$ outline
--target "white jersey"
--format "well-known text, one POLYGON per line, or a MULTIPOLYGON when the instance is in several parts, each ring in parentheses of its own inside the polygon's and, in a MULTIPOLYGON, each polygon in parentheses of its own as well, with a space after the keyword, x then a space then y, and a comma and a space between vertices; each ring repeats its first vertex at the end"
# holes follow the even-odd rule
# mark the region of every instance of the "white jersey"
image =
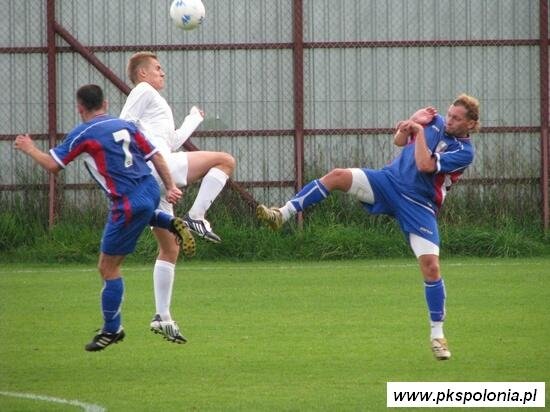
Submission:
POLYGON ((136 123, 139 129, 164 156, 172 152, 178 150, 203 120, 203 116, 197 108, 193 106, 179 129, 175 130, 175 125, 172 111, 165 98, 152 86, 146 82, 141 82, 132 89, 120 114, 120 118, 136 123))

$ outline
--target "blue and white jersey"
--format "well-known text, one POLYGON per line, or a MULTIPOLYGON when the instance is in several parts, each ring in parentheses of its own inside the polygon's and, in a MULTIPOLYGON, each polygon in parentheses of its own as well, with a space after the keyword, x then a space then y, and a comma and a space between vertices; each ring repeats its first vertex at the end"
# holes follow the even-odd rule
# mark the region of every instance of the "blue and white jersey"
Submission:
POLYGON ((158 151, 141 133, 134 124, 105 114, 95 117, 89 121, 81 124, 69 132, 62 144, 49 151, 57 163, 63 168, 78 156, 83 155, 88 170, 97 183, 104 189, 108 197, 114 200, 129 194, 140 184, 142 178, 151 174, 151 170, 146 162, 158 151))
POLYGON ((418 171, 414 155, 415 145, 413 136, 397 158, 382 169, 386 172, 405 198, 431 208, 435 213, 439 210, 451 185, 457 181, 467 167, 472 163, 474 156, 474 150, 470 137, 460 138, 447 134, 445 130, 445 122, 443 116, 437 115, 429 124, 424 127, 424 134, 427 145, 432 154, 436 159, 436 171, 431 173, 425 173, 418 171))

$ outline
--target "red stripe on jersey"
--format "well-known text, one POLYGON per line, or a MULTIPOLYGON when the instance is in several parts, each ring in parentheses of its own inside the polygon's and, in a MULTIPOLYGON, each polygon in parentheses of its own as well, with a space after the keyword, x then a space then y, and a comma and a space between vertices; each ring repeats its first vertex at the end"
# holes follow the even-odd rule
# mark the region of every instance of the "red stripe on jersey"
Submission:
POLYGON ((135 139, 137 146, 142 153, 147 156, 150 153, 154 150, 153 146, 151 144, 147 139, 140 131, 136 130, 135 136, 135 139))
POLYGON ((64 165, 68 165, 71 162, 78 156, 84 152, 86 152, 86 145, 84 140, 83 142, 78 144, 71 148, 71 149, 64 158, 60 159, 63 163, 64 165))
POLYGON ((94 160, 96 164, 98 171, 105 179, 105 183, 108 191, 111 197, 117 197, 121 195, 116 191, 116 186, 107 169, 107 164, 104 150, 100 142, 96 140, 87 140, 82 144, 86 145, 86 151, 94 160))
POLYGON ((457 171, 450 174, 451 182, 453 184, 458 181, 463 173, 463 171, 457 171))
POLYGON ((131 206, 127 196, 122 196, 121 198, 115 199, 112 202, 111 211, 112 221, 115 222, 119 220, 123 212, 125 219, 125 227, 129 224, 133 216, 131 206), (120 202, 122 202, 122 211, 121 213, 120 206, 120 202))
POLYGON ((130 222, 132 218, 132 212, 130 203, 127 196, 123 196, 122 198, 123 204, 123 208, 125 216, 125 226, 127 226, 130 222))
POLYGON ((445 179, 446 175, 442 173, 437 175, 436 174, 434 183, 435 187, 435 194, 434 201, 438 209, 440 208, 443 202, 444 198, 444 191, 446 190, 444 186, 445 184, 445 179))
POLYGON ((118 210, 118 199, 114 199, 112 202, 111 207, 111 213, 112 221, 115 222, 120 218, 120 214, 118 210))
POLYGON ((462 175, 463 171, 456 171, 449 174, 436 174, 434 183, 435 187, 435 192, 434 201, 437 207, 441 208, 447 191, 451 188, 452 184, 456 183, 462 175), (447 177, 449 178, 447 181, 447 177))

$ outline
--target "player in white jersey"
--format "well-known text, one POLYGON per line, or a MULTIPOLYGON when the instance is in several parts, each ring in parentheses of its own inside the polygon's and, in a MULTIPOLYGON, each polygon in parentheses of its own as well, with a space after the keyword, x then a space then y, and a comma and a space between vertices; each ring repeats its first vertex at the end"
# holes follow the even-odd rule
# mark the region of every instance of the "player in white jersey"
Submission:
MULTIPOLYGON (((165 84, 165 73, 156 55, 151 52, 139 52, 130 57, 127 67, 128 77, 135 86, 129 95, 119 117, 135 122, 139 128, 161 152, 169 166, 172 177, 178 187, 186 186, 202 179, 197 196, 191 208, 183 218, 190 230, 200 237, 216 243, 221 241, 220 237, 212 231, 210 224, 205 218, 206 213, 212 203, 221 192, 227 180, 232 174, 235 167, 235 160, 230 154, 222 152, 196 151, 192 152, 178 151, 184 143, 203 120, 205 113, 193 106, 180 128, 176 129, 172 111, 166 100, 160 93, 165 84)), ((163 229, 152 228, 159 246, 159 252, 153 272, 156 313, 151 324, 151 330, 156 333, 160 333, 171 342, 184 343, 176 323, 171 318, 170 307, 175 269, 180 247, 172 233, 163 229)), ((159 208, 173 214, 173 206, 162 197, 159 208)), ((194 253, 194 244, 186 250, 186 245, 182 245, 185 254, 190 255, 194 253)))

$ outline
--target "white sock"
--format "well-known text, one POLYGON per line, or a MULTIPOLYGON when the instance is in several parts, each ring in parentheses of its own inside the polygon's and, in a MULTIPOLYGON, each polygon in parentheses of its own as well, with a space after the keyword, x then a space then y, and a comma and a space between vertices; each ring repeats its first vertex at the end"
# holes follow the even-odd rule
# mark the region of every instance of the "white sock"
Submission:
POLYGON ((282 215, 283 221, 284 223, 288 220, 297 213, 297 212, 293 204, 289 201, 282 207, 280 208, 279 209, 282 215))
POLYGON ((444 338, 443 327, 443 322, 439 321, 440 322, 430 321, 431 327, 431 339, 439 339, 444 338))
POLYGON ((174 281, 175 265, 169 262, 160 260, 156 260, 153 273, 154 290, 156 311, 160 316, 163 321, 171 321, 170 307, 173 285, 174 281))
POLYGON ((221 169, 215 168, 211 168, 203 178, 196 198, 189 212, 189 216, 193 219, 204 219, 207 210, 208 210, 212 203, 220 193, 225 185, 226 182, 229 177, 221 169))

